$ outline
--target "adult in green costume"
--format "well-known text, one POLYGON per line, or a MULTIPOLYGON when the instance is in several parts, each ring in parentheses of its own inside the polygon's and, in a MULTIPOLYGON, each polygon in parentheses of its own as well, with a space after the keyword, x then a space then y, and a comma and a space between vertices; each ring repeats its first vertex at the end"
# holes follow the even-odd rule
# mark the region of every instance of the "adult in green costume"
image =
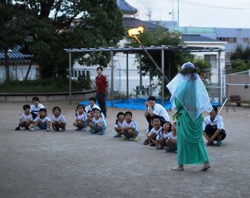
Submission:
POLYGON ((203 141, 203 133, 202 124, 203 120, 202 116, 202 112, 206 111, 209 112, 213 109, 207 92, 205 87, 198 74, 197 75, 197 70, 193 63, 189 62, 183 64, 180 73, 175 76, 175 77, 167 86, 171 94, 172 109, 176 114, 177 147, 178 150, 177 155, 177 160, 178 166, 171 169, 173 170, 182 171, 184 170, 184 164, 203 164, 202 170, 205 171, 210 168, 209 160, 206 148, 203 141))

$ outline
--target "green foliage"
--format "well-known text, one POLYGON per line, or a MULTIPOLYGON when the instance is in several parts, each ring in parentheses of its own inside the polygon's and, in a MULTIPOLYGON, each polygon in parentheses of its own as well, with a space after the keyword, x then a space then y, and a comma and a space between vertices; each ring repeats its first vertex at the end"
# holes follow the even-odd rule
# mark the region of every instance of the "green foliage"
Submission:
POLYGON ((87 75, 83 74, 85 75, 78 76, 77 82, 78 86, 78 90, 87 90, 92 89, 92 81, 91 81, 89 72, 87 72, 87 75))
MULTIPOLYGON (((57 78, 50 78, 39 80, 27 80, 23 81, 11 80, 7 82, 7 81, 0 83, 0 92, 7 93, 41 93, 60 92, 68 92, 69 88, 69 80, 66 78, 59 77, 57 78)), ((72 91, 79 91, 78 89, 78 85, 76 81, 72 81, 72 91)))
MULTIPOLYGON (((67 48, 98 47, 107 47, 114 46, 121 40, 124 35, 123 19, 119 8, 116 3, 116 0, 95 0, 91 1, 87 0, 76 1, 74 0, 46 1, 34 0, 36 1, 25 0, 21 0, 10 6, 16 10, 21 11, 18 15, 13 12, 6 14, 12 20, 14 15, 16 28, 25 33, 21 43, 23 47, 22 53, 33 54, 34 61, 40 65, 40 78, 45 78, 61 76, 66 76, 68 67, 68 54, 63 50, 67 48), (71 26, 74 22, 75 26, 71 26)), ((88 62, 88 65, 99 64, 105 67, 110 60, 110 54, 102 54, 98 53, 93 55, 94 58, 86 60, 82 59, 82 63, 88 62)), ((72 57, 72 62, 83 57, 83 54, 74 54, 72 57)), ((2 14, 0 6, 0 18, 2 14)), ((0 3, 1 7, 4 3, 0 3)), ((12 34, 10 35, 14 38, 12 34)))
POLYGON ((250 69, 250 47, 248 46, 244 49, 242 46, 238 45, 235 51, 235 52, 232 53, 230 58, 231 62, 232 72, 237 72, 244 71, 250 69))

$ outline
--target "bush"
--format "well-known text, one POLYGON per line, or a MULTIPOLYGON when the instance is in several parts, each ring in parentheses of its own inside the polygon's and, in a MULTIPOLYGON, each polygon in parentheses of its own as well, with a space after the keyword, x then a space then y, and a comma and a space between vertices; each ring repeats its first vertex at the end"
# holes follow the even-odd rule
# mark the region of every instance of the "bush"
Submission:
MULTIPOLYGON (((0 92, 5 93, 41 93, 60 92, 67 92, 69 89, 69 79, 67 78, 57 77, 59 78, 51 78, 39 80, 30 80, 20 81, 14 80, 6 81, 2 83, 0 83, 0 92)), ((72 91, 79 91, 79 89, 78 82, 72 80, 72 91)))

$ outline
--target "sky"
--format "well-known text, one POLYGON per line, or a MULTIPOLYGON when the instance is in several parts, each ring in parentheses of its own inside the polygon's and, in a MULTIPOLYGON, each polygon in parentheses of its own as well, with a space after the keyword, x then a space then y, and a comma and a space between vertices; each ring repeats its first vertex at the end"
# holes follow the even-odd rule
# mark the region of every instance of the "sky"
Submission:
POLYGON ((212 27, 235 28, 250 28, 250 0, 208 0, 210 1, 199 0, 126 0, 130 5, 138 9, 138 14, 137 18, 144 20, 149 20, 149 14, 151 11, 151 20, 166 21, 178 20, 178 8, 179 7, 179 26, 184 27, 188 26, 191 27, 212 27), (175 14, 171 15, 171 12, 175 14), (178 1, 179 1, 179 6, 178 6, 178 1))

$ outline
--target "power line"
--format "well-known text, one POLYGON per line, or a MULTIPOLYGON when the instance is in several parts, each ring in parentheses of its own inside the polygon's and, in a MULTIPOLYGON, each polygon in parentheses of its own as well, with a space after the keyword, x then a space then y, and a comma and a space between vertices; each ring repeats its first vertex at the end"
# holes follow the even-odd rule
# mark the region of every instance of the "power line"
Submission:
POLYGON ((208 7, 221 9, 234 10, 250 10, 250 8, 248 7, 233 7, 218 5, 214 5, 210 4, 202 3, 195 1, 190 0, 186 0, 186 2, 180 1, 182 5, 183 4, 187 4, 191 6, 204 6, 208 7))

